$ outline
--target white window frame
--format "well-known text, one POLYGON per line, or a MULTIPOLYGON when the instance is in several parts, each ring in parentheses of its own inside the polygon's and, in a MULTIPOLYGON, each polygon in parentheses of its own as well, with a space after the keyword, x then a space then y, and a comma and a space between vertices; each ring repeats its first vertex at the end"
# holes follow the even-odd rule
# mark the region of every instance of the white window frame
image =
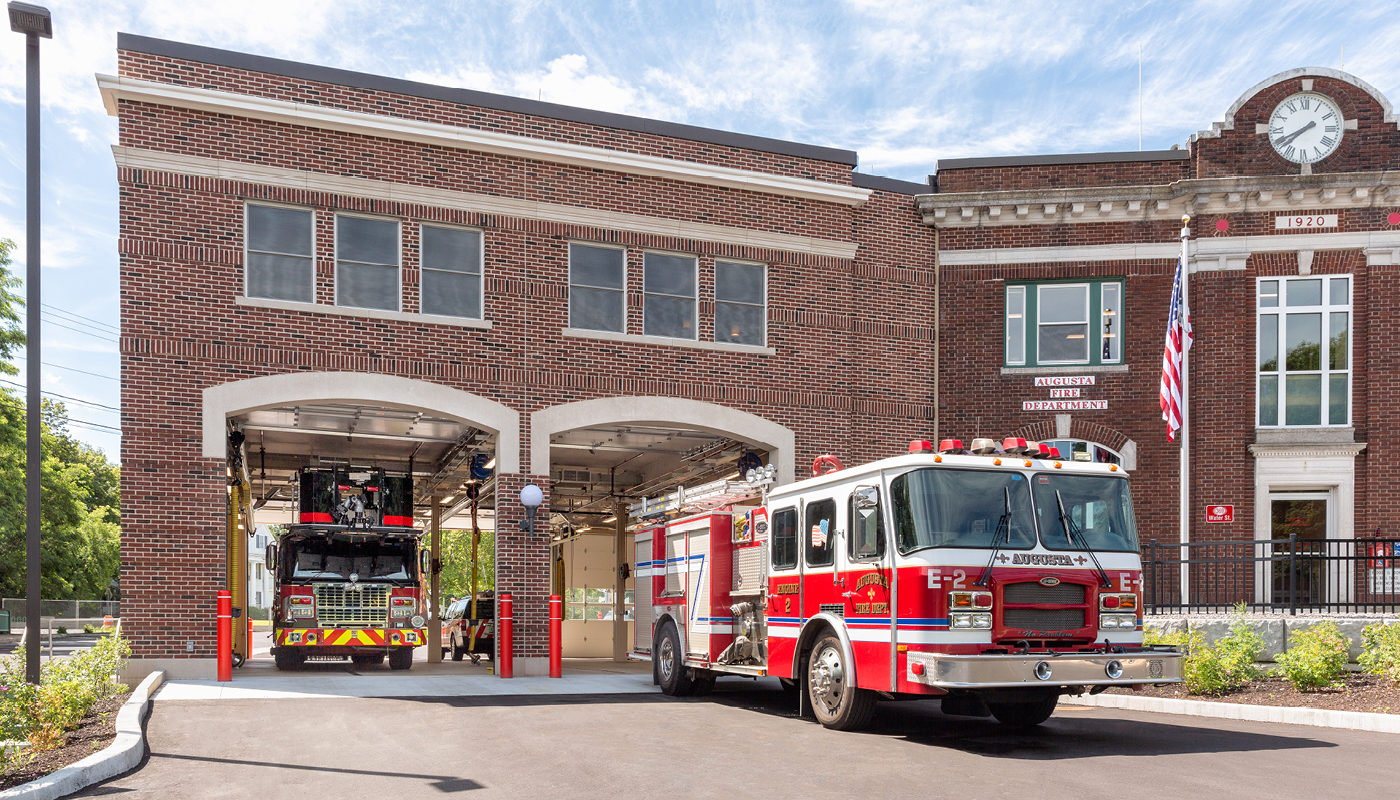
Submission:
POLYGON ((581 240, 571 240, 566 243, 567 271, 568 286, 570 290, 566 321, 570 329, 593 333, 605 333, 626 334, 629 320, 628 297, 628 282, 629 272, 626 247, 605 243, 581 240), (585 288, 603 291, 618 291, 622 296, 620 325, 617 330, 600 331, 589 328, 574 328, 572 315, 573 289, 576 285, 585 288), (622 255, 622 280, 620 289, 576 283, 573 274, 572 249, 574 245, 619 251, 622 255))
MULTIPOLYGON (((316 231, 317 227, 316 210, 309 207, 280 203, 244 201, 243 209, 243 297, 279 302, 315 304, 317 291, 316 280, 316 231), (252 251, 249 245, 249 208, 255 206, 275 208, 307 212, 311 216, 308 280, 311 289, 309 301, 256 297, 249 294, 249 255, 252 251)), ((255 251, 259 253, 285 256, 290 254, 267 251, 255 251)))
POLYGON ((332 241, 335 283, 334 299, 336 307, 380 311, 403 312, 403 281, 402 277, 403 263, 403 221, 397 218, 374 215, 343 212, 336 211, 333 218, 332 241), (390 222, 395 225, 397 258, 394 267, 396 289, 395 294, 395 306, 391 309, 383 309, 367 306, 359 306, 342 303, 340 295, 341 279, 339 268, 343 260, 351 264, 381 267, 386 265, 369 262, 352 261, 340 257, 338 235, 339 221, 341 217, 355 218, 383 222, 390 222))
POLYGON ((1006 285, 1003 316, 1004 323, 1003 361, 1007 366, 1024 366, 1027 362, 1026 356, 1027 350, 1027 335, 1026 328, 1028 319, 1027 296, 1027 284, 1006 285), (1010 347, 1013 337, 1013 327, 1019 327, 1019 338, 1020 358, 1016 360, 1009 359, 1010 347), (1012 317, 1010 299, 1013 292, 1019 294, 1020 304, 1020 312, 1018 316, 1012 317))
POLYGON ((482 320, 486 319, 485 298, 485 249, 486 239, 484 230, 479 228, 419 222, 419 312, 429 316, 448 316, 453 318, 482 320), (424 311, 424 273, 429 271, 440 272, 454 272, 452 271, 426 267, 423 259, 425 232, 431 228, 447 230, 473 232, 479 236, 478 259, 478 307, 481 315, 475 317, 464 315, 448 315, 424 311))
POLYGON ((642 327, 643 335, 664 339, 675 339, 685 341, 698 341, 699 285, 699 256, 693 253, 652 249, 642 251, 642 327), (694 294, 690 296, 677 295, 648 291, 646 283, 646 259, 648 255, 687 258, 692 261, 692 274, 694 294), (647 312, 647 299, 652 295, 665 298, 689 299, 692 307, 691 322, 691 336, 672 336, 661 334, 649 333, 646 326, 647 312))
POLYGON ((1355 276, 1351 274, 1312 274, 1292 276, 1258 276, 1255 280, 1256 325, 1255 348, 1255 423, 1257 428, 1272 429, 1323 428, 1345 428, 1351 425, 1354 400, 1355 276), (1317 314, 1321 317, 1320 330, 1319 357, 1320 407, 1319 424, 1287 424, 1286 374, 1313 374, 1312 370, 1296 373, 1288 373, 1284 368, 1287 356, 1285 344, 1287 334, 1286 321, 1289 314, 1317 314), (1347 313, 1347 339, 1346 368, 1341 370, 1330 369, 1330 323, 1332 313, 1347 313), (1289 307, 1286 303, 1288 282, 1320 280, 1322 284, 1321 305, 1289 307), (1277 318, 1276 331, 1277 369, 1267 373, 1260 369, 1263 318, 1267 315, 1277 318), (1330 422, 1331 377, 1338 374, 1346 375, 1347 396, 1345 419, 1340 422, 1330 422), (1276 378, 1275 392, 1277 421, 1269 425, 1262 422, 1262 378, 1268 375, 1276 378), (1276 282, 1278 286, 1278 305, 1267 309, 1261 303, 1262 282, 1276 282), (1348 300, 1347 304, 1332 304, 1331 299, 1331 282, 1335 279, 1346 279, 1348 300))
POLYGON ((1036 321, 1033 339, 1036 351, 1036 364, 1041 365, 1087 365, 1093 363, 1094 349, 1093 324, 1090 318, 1093 316, 1092 287, 1088 282, 1074 283, 1046 282, 1036 284, 1036 321), (1043 302, 1042 291, 1047 288, 1062 289, 1083 288, 1084 319, 1082 323, 1085 328, 1085 358, 1053 361, 1042 359, 1040 353, 1041 342, 1040 331, 1046 325, 1061 325, 1082 324, 1078 321, 1062 321, 1051 323, 1044 323, 1042 314, 1043 302))
MULTIPOLYGON (((740 344, 744 346, 753 346, 766 347, 768 340, 768 321, 767 317, 769 294, 769 271, 768 264, 760 262, 745 261, 725 258, 714 258, 714 304, 712 340, 721 344, 740 344), (763 326, 763 334, 762 341, 756 344, 730 342, 719 338, 717 321, 719 304, 723 303, 727 305, 755 307, 755 304, 736 301, 720 301, 718 295, 718 264, 722 263, 760 268, 763 275, 762 302, 759 306, 762 312, 763 326)), ((697 315, 698 313, 698 296, 697 298, 697 315)), ((699 291, 697 280, 697 296, 699 291)))

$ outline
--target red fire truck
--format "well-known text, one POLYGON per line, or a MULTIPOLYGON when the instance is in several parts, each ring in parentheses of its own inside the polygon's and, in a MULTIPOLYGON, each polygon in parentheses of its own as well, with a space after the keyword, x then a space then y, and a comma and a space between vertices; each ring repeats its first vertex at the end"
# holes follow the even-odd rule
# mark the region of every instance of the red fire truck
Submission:
POLYGON ((388 476, 380 469, 308 468, 300 469, 298 523, 290 525, 266 553, 267 568, 273 572, 276 588, 273 612, 273 655, 278 669, 296 669, 309 660, 340 660, 348 656, 359 667, 381 663, 387 658, 391 670, 411 669, 414 647, 427 644, 423 581, 428 572, 428 555, 412 522, 412 478, 407 476, 388 476))
POLYGON ((780 677, 827 728, 855 729, 868 722, 877 698, 939 697, 944 713, 994 717, 1005 724, 1027 728, 1048 719, 1061 695, 1100 692, 1109 687, 1180 682, 1182 656, 1171 648, 1142 646, 1142 565, 1127 476, 1119 465, 1062 460, 1056 450, 1018 439, 975 439, 969 449, 956 440, 911 443, 909 454, 846 469, 831 455, 817 458, 811 478, 772 488, 772 466, 750 471, 745 482, 721 481, 634 505, 637 616, 633 657, 653 661, 654 677, 666 695, 704 694, 719 675, 780 677))

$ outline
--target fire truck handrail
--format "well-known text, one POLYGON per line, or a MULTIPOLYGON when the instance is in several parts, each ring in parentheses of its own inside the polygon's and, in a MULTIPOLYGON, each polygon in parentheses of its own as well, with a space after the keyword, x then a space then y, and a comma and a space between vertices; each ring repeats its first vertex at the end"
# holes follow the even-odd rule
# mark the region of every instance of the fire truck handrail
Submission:
POLYGON ((753 499, 761 495, 758 487, 746 481, 732 481, 723 479, 689 488, 681 486, 675 491, 656 498, 645 498, 629 507, 629 517, 639 520, 650 517, 702 511, 753 499))

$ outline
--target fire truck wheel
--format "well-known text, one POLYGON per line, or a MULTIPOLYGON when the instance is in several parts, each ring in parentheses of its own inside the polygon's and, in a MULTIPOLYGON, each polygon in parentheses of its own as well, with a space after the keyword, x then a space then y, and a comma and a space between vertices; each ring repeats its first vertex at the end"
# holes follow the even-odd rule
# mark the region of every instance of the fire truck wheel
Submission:
POLYGON ((872 716, 876 698, 873 692, 850 685, 849 665, 845 663, 840 641, 835 635, 829 633, 816 642, 808 661, 807 686, 810 705, 817 720, 827 728, 842 730, 854 730, 862 728, 872 716))
POLYGON ((1058 701, 1058 693, 1048 693, 1036 700, 1000 703, 989 702, 987 706, 994 717, 1003 724, 1015 728, 1028 728, 1036 726, 1047 720, 1053 713, 1058 701))
POLYGON ((305 664, 305 654, 292 649, 284 647, 279 647, 274 654, 275 665, 279 671, 289 671, 299 669, 305 664))
POLYGON ((689 669, 684 665, 681 644, 674 624, 667 622, 661 628, 657 642, 655 657, 658 678, 662 692, 669 696, 685 696, 692 693, 693 685, 689 669))
POLYGON ((413 651, 411 647, 400 647, 389 650, 388 658, 389 666, 391 670, 409 670, 413 662, 413 651))

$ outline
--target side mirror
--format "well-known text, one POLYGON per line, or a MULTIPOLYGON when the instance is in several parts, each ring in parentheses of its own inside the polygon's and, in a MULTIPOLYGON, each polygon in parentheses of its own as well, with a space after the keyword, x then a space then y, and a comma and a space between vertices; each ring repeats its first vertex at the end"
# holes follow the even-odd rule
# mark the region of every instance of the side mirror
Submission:
POLYGON ((862 486, 855 489, 852 496, 855 507, 859 510, 869 510, 878 508, 879 504, 879 491, 878 487, 870 486, 862 486))
POLYGON ((420 550, 419 560, 420 572, 425 575, 430 575, 432 565, 430 561, 430 552, 427 550, 420 550))
POLYGON ((270 572, 275 572, 277 560, 277 544, 269 544, 265 549, 264 564, 266 569, 270 572))

